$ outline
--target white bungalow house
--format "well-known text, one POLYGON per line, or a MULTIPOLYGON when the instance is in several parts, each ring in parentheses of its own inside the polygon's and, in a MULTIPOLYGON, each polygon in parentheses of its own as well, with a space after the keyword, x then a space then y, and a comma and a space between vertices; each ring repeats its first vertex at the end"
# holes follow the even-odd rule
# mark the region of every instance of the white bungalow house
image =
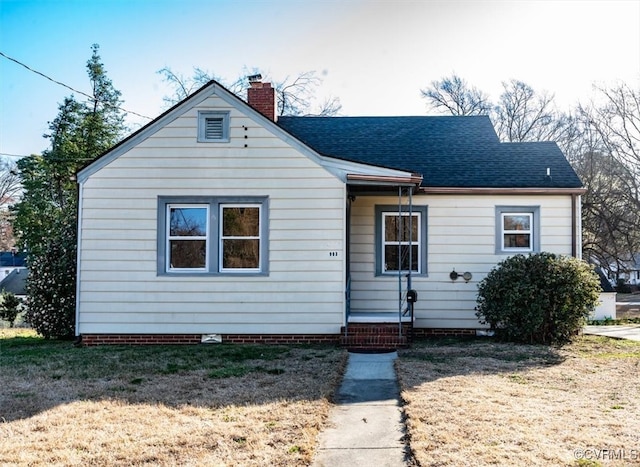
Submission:
POLYGON ((85 344, 177 342, 325 342, 362 343, 358 332, 368 333, 377 345, 403 343, 411 329, 414 335, 475 333, 483 328, 474 314, 477 284, 498 262, 513 254, 543 251, 580 256, 580 211, 582 184, 555 143, 500 143, 488 117, 275 117, 274 91, 268 83, 252 82, 246 103, 214 80, 79 171, 79 240, 76 332, 85 344), (388 341, 378 335, 390 329, 398 335, 388 341))

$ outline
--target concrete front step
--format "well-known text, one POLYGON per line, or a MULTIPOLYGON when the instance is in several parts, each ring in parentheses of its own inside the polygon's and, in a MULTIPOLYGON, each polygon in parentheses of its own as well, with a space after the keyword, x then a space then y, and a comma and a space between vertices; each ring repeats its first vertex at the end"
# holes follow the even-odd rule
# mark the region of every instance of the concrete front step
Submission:
POLYGON ((405 324, 402 327, 402 331, 400 332, 398 325, 388 324, 363 324, 359 323, 350 325, 342 328, 342 332, 340 344, 352 350, 369 350, 382 349, 387 350, 391 349, 406 348, 410 342, 410 326, 405 324))

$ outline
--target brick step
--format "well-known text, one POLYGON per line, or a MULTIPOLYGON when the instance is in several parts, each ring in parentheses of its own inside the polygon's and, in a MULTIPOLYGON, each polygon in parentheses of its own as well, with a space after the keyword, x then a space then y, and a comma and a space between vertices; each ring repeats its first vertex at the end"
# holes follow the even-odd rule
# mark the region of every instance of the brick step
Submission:
POLYGON ((408 347, 410 342, 410 325, 403 325, 402 335, 399 335, 398 329, 398 325, 388 324, 358 324, 349 325, 346 329, 343 326, 340 342, 341 346, 354 350, 368 350, 383 349, 387 350, 408 347))

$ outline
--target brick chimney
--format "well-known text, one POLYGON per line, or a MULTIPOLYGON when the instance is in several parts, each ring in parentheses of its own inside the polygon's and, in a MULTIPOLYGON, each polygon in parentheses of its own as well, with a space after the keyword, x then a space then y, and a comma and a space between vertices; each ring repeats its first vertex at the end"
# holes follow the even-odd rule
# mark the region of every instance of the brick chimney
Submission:
POLYGON ((271 83, 264 83, 255 79, 254 81, 250 81, 250 86, 247 96, 248 104, 256 110, 271 120, 276 122, 276 111, 275 90, 271 85, 271 83))

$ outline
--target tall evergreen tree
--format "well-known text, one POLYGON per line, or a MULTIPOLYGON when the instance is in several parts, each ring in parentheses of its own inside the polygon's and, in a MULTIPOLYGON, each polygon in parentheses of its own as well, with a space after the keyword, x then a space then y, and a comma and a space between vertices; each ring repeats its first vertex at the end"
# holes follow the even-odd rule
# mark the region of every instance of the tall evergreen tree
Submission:
POLYGON ((100 46, 93 44, 91 57, 86 64, 92 91, 91 98, 85 102, 78 102, 74 96, 67 97, 59 107, 57 116, 49 125, 50 133, 44 136, 51 142, 49 148, 40 155, 21 159, 18 166, 24 192, 21 202, 15 206, 15 229, 22 247, 27 251, 30 274, 27 285, 29 300, 26 318, 43 337, 70 337, 74 335, 75 321, 77 210, 77 187, 74 177, 77 170, 86 163, 93 160, 116 143, 125 131, 124 114, 121 108, 121 93, 114 88, 107 75, 98 52, 100 46))

